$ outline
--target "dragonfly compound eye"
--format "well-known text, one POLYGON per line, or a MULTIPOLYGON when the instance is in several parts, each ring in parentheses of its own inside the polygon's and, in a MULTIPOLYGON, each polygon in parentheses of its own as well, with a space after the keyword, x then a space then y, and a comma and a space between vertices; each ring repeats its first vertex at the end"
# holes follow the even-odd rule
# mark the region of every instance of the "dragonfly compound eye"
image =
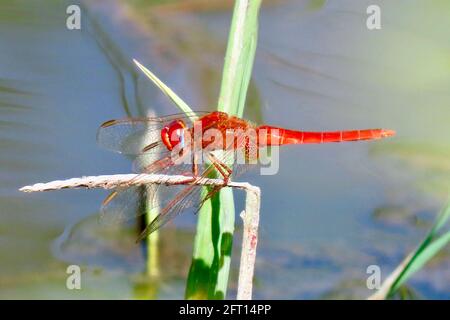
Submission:
POLYGON ((174 120, 168 125, 164 127, 161 131, 161 137, 164 144, 168 149, 168 150, 172 151, 175 146, 181 143, 181 148, 184 148, 184 138, 185 130, 186 126, 184 122, 180 120, 174 120))

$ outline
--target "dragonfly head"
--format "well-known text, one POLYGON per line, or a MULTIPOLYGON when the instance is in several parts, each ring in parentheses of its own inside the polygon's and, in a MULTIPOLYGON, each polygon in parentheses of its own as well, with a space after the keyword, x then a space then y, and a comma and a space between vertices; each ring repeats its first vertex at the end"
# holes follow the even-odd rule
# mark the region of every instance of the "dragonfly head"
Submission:
POLYGON ((161 138, 164 144, 168 149, 171 152, 175 146, 181 143, 181 148, 184 148, 185 140, 185 134, 186 124, 181 120, 174 120, 168 125, 164 127, 161 131, 161 138))

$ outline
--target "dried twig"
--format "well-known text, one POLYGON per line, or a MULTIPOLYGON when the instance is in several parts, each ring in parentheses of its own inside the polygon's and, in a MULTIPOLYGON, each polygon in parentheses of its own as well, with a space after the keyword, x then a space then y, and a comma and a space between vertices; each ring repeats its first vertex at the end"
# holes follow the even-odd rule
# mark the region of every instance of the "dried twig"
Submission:
MULTIPOLYGON (((189 176, 175 175, 141 174, 117 174, 115 175, 87 176, 79 178, 73 178, 65 180, 58 180, 45 183, 39 183, 29 186, 25 186, 19 189, 21 192, 33 192, 48 191, 71 188, 85 188, 89 189, 96 188, 110 189, 118 187, 122 187, 151 184, 160 184, 173 185, 186 184, 209 185, 223 185, 224 181, 220 179, 194 178, 189 176)), ((249 183, 229 182, 226 186, 242 189, 247 189, 252 187, 249 183)))
MULTIPOLYGON (((125 187, 133 185, 160 184, 173 185, 185 184, 208 185, 223 185, 224 181, 220 179, 216 179, 198 178, 178 175, 136 174, 119 174, 113 175, 88 176, 79 178, 73 178, 65 180, 58 180, 45 183, 39 183, 18 189, 24 192, 35 192, 56 190, 72 188, 97 188, 110 189, 118 187, 125 187)), ((260 189, 257 187, 245 182, 235 182, 229 181, 226 186, 246 190, 246 208, 241 214, 244 224, 242 249, 238 285, 237 299, 242 300, 249 300, 252 296, 252 286, 255 262, 256 258, 256 249, 258 237, 259 214, 260 202, 260 189)))
POLYGON ((259 213, 260 205, 260 188, 250 185, 246 189, 246 208, 241 214, 244 226, 243 229, 243 236, 240 267, 239 274, 238 285, 237 300, 252 300, 252 285, 254 272, 254 268, 256 260, 256 250, 258 239, 259 213))

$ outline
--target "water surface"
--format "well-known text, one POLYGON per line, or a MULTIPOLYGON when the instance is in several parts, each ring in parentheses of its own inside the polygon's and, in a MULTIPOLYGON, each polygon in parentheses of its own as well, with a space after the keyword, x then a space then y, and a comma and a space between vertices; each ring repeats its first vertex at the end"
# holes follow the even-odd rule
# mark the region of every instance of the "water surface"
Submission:
MULTIPOLYGON (((378 264, 385 276, 419 243, 448 195, 450 176, 449 157, 450 48, 446 31, 450 23, 445 14, 450 8, 447 1, 376 1, 382 8, 382 31, 369 31, 366 27, 366 8, 375 1, 279 1, 264 5, 261 12, 259 44, 245 117, 254 122, 307 130, 382 127, 398 130, 395 138, 381 141, 317 146, 289 146, 281 150, 279 173, 273 176, 259 176, 256 171, 242 177, 262 189, 261 225, 254 294, 255 298, 299 299, 310 298, 365 298, 371 293, 365 286, 367 265, 378 264)), ((144 249, 133 244, 137 230, 134 225, 105 229, 98 224, 97 215, 105 190, 70 190, 39 194, 22 194, 16 189, 30 183, 87 175, 126 173, 130 171, 130 159, 98 148, 95 138, 98 125, 108 119, 133 115, 170 114, 179 111, 133 67, 132 59, 136 58, 152 70, 191 105, 200 110, 214 110, 217 99, 231 8, 215 1, 209 5, 155 4, 151 1, 87 1, 82 3, 82 31, 67 31, 65 9, 71 3, 63 1, 16 1, 0 3, 0 223, 0 298, 182 298, 190 261, 196 217, 183 217, 161 232, 161 274, 159 280, 149 281, 145 274, 144 249), (82 290, 66 290, 66 269, 69 264, 79 264, 83 271, 82 290)), ((449 252, 448 247, 408 282, 410 289, 422 298, 449 298, 449 252)), ((239 225, 236 234, 229 299, 235 296, 241 230, 239 225)), ((237 209, 243 209, 243 197, 238 191, 236 198, 237 209)))

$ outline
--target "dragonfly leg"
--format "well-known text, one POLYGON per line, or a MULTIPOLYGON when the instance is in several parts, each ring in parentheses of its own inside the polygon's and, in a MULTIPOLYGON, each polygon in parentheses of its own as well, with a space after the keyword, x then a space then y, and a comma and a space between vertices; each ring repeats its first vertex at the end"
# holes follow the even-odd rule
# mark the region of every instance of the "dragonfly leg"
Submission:
POLYGON ((209 153, 208 156, 214 166, 220 173, 223 177, 224 183, 224 185, 227 185, 230 177, 232 173, 232 170, 225 164, 221 161, 215 156, 211 153, 209 153))
POLYGON ((185 171, 180 174, 189 177, 191 177, 191 179, 183 180, 185 181, 178 183, 174 183, 177 184, 184 184, 188 182, 192 182, 196 180, 198 177, 198 166, 197 157, 194 152, 192 156, 192 170, 190 171, 185 171))
POLYGON ((206 195, 201 201, 201 206, 208 200, 214 196, 222 187, 223 189, 223 185, 216 185, 211 188, 206 195))
POLYGON ((194 177, 197 177, 198 175, 198 155, 196 151, 192 152, 192 173, 194 177))

